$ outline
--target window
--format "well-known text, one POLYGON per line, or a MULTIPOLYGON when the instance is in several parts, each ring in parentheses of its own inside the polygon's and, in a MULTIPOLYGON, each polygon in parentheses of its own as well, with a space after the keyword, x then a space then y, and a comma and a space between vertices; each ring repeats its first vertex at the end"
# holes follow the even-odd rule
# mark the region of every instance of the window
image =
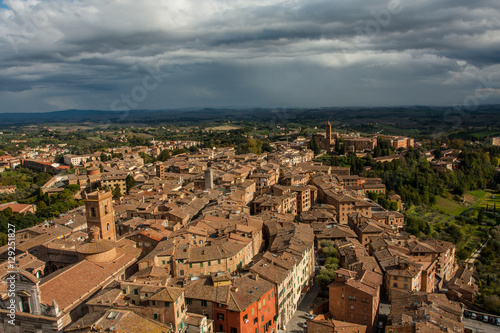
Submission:
POLYGON ((180 270, 180 274, 178 275, 183 276, 184 276, 184 270, 180 270))
POLYGON ((126 294, 126 289, 124 289, 122 290, 123 294, 126 294))
POLYGON ((218 263, 219 264, 221 264, 221 260, 219 258, 218 263))
POLYGON ((246 314, 243 316, 243 320, 244 322, 248 320, 248 314, 246 314))
POLYGON ((263 298, 263 306, 265 306, 266 302, 265 298, 264 300, 263 298))
POLYGON ((408 285, 406 284, 404 284, 404 289, 408 289, 408 285))
POLYGON ((153 316, 153 317, 155 320, 158 319, 158 314, 154 313, 153 316))
POLYGON ((170 303, 169 302, 165 302, 165 307, 169 307, 170 305, 170 303))
POLYGON ((201 262, 200 265, 200 267, 203 267, 203 262, 201 262))
POLYGON ((96 211, 94 207, 92 207, 91 210, 91 215, 92 217, 96 217, 96 211))
POLYGON ((219 325, 219 331, 223 332, 224 330, 223 325, 219 325))
POLYGON ((217 319, 220 320, 224 320, 224 314, 220 313, 217 314, 217 319))
POLYGON ((393 283, 393 287, 397 288, 398 286, 398 284, 397 283, 393 283))
POLYGON ((268 294, 268 299, 270 302, 271 296, 271 294, 268 294))
POLYGON ((251 314, 254 315, 254 308, 252 308, 252 310, 251 314))
POLYGON ((155 306, 156 304, 156 302, 154 301, 152 301, 152 305, 155 306))
POLYGON ((134 295, 138 295, 138 289, 134 289, 134 295))
POLYGON ((177 313, 177 318, 179 318, 179 311, 177 309, 176 315, 177 313))
POLYGON ((201 306, 203 307, 207 307, 207 301, 205 300, 201 300, 201 306))
POLYGON ((208 266, 211 266, 211 261, 208 261, 208 266))
POLYGON ((233 333, 238 333, 238 332, 237 328, 231 327, 231 328, 230 332, 233 333))
POLYGON ((162 260, 162 265, 165 265, 166 264, 165 260, 162 260))
POLYGON ((192 305, 192 299, 190 298, 186 298, 185 302, 186 300, 186 304, 190 305, 191 303, 192 305))
POLYGON ((261 310, 261 302, 258 302, 258 309, 261 310))
POLYGON ((261 316, 261 321, 264 322, 264 315, 261 316))
POLYGON ((190 263, 189 266, 189 268, 192 268, 192 263, 190 263))
POLYGON ((107 214, 108 214, 108 207, 106 204, 104 207, 104 213, 107 214))
POLYGON ((29 298, 27 297, 20 297, 21 299, 21 305, 20 303, 21 308, 21 312, 30 313, 30 307, 29 298))

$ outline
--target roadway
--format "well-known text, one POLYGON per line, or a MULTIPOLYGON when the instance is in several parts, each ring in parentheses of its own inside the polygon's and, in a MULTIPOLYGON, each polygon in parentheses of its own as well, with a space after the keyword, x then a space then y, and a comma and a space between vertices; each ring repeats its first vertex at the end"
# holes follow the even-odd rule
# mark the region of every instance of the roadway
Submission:
POLYGON ((307 319, 306 314, 308 314, 311 309, 310 307, 314 300, 319 294, 319 288, 315 282, 313 287, 304 297, 298 306, 297 310, 290 320, 286 326, 286 330, 278 330, 279 333, 290 333, 288 332, 297 333, 304 333, 307 329, 303 326, 307 319))
POLYGON ((500 331, 500 326, 496 326, 488 323, 481 322, 477 320, 475 320, 469 319, 464 317, 462 321, 463 325, 467 328, 472 329, 474 333, 499 333, 500 331))
POLYGON ((486 241, 481 245, 479 247, 474 253, 466 262, 469 263, 473 263, 478 259, 481 252, 491 238, 491 235, 489 235, 486 241))

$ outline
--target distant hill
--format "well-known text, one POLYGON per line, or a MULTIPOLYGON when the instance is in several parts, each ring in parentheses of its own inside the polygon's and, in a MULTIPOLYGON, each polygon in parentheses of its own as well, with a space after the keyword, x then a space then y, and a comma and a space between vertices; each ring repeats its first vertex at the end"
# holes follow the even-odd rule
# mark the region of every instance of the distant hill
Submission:
POLYGON ((347 122, 353 125, 369 126, 373 124, 392 126, 402 129, 413 129, 425 127, 462 127, 466 125, 481 126, 500 126, 500 105, 484 105, 473 111, 462 110, 458 112, 450 107, 407 106, 403 107, 353 107, 301 109, 297 108, 258 108, 242 109, 206 108, 195 110, 136 110, 126 111, 74 110, 57 111, 45 113, 6 113, 0 114, 0 126, 24 125, 48 123, 81 123, 152 124, 164 123, 177 124, 186 124, 220 120, 255 121, 262 121, 274 124, 284 124, 292 122, 303 124, 312 124, 328 120, 333 121, 347 122))

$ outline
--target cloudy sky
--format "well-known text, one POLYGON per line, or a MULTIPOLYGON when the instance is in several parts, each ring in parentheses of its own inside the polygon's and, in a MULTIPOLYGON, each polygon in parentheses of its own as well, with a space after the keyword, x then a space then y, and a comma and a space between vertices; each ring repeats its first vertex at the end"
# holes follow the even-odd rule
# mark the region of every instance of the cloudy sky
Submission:
POLYGON ((179 108, 212 106, 243 107, 253 106, 276 107, 361 106, 483 104, 500 103, 500 1, 496 0, 223 0, 42 0, 0 0, 0 112, 40 112, 74 108, 103 110, 179 108))

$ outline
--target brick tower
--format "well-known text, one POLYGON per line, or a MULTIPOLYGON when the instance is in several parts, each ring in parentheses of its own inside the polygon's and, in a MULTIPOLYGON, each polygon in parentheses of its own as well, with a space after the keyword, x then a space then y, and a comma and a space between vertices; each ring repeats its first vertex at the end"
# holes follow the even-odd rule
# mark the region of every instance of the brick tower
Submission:
POLYGON ((97 191, 87 195, 85 202, 87 225, 88 231, 93 227, 98 227, 100 230, 100 239, 116 241, 116 236, 114 216, 112 197, 112 192, 101 192, 97 191))
POLYGON ((326 139, 325 137, 326 149, 328 149, 332 144, 332 136, 331 127, 331 123, 328 121, 326 125, 326 139))

